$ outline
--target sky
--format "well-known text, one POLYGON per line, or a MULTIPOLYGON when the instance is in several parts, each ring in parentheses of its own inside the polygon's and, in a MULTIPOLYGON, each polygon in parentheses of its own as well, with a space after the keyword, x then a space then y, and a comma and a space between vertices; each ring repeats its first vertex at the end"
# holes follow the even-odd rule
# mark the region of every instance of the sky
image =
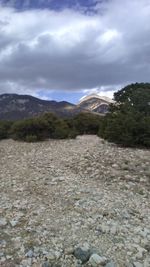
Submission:
POLYGON ((85 95, 96 93, 106 96, 112 97, 114 92, 124 87, 125 85, 136 82, 150 82, 150 0, 61 0, 0 0, 0 94, 7 93, 30 94, 37 97, 45 99, 65 100, 76 103, 85 95))

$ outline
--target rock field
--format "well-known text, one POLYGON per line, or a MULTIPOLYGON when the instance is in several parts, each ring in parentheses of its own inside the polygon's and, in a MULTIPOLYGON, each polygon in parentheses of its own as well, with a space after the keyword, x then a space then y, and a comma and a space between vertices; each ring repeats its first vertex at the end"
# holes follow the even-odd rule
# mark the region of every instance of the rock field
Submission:
POLYGON ((95 267, 99 266, 114 267, 150 267, 150 150, 126 148, 120 148, 113 144, 109 144, 96 136, 79 136, 74 140, 53 140, 37 143, 26 143, 9 140, 0 141, 0 188, 1 192, 0 205, 0 266, 5 267, 71 267, 90 266, 95 267))

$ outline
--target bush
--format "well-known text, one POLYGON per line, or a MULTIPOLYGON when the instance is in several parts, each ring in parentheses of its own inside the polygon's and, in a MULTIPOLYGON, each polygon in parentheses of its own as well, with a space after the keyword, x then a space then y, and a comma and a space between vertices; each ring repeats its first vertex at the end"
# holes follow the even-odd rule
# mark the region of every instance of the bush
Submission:
POLYGON ((0 140, 4 139, 9 138, 9 134, 12 123, 13 122, 5 121, 0 121, 0 140))
POLYGON ((97 115, 89 113, 80 113, 74 118, 73 123, 75 130, 76 128, 77 133, 82 135, 83 134, 97 134, 100 126, 102 117, 99 115, 97 115))
POLYGON ((135 117, 131 116, 131 114, 129 113, 125 115, 121 113, 117 113, 119 114, 110 115, 105 118, 103 122, 103 128, 102 126, 99 130, 99 134, 98 135, 111 142, 116 142, 114 143, 125 145, 125 146, 134 145, 136 142, 134 133, 137 128, 137 122, 135 117), (133 136, 134 134, 134 138, 133 136))
POLYGON ((18 140, 22 140, 26 141, 27 138, 32 136, 33 137, 40 141, 41 140, 43 140, 48 137, 49 133, 48 132, 48 124, 45 119, 44 121, 42 118, 31 118, 33 119, 28 119, 20 121, 15 122, 12 126, 11 131, 12 138, 18 140))
POLYGON ((76 137, 76 133, 70 125, 64 120, 60 119, 56 116, 55 115, 50 113, 47 113, 39 117, 15 122, 12 127, 11 130, 11 135, 13 139, 18 140, 22 140, 28 142, 33 142, 40 141, 44 140, 48 138, 61 139, 70 138, 74 138, 76 137))
POLYGON ((55 114, 51 113, 46 113, 40 116, 40 118, 41 120, 46 122, 46 125, 48 138, 53 138, 56 126, 58 124, 59 120, 59 119, 55 114))
POLYGON ((68 138, 69 134, 69 129, 67 125, 62 122, 59 122, 57 125, 56 127, 55 125, 55 129, 53 134, 53 138, 56 139, 64 139, 68 138))

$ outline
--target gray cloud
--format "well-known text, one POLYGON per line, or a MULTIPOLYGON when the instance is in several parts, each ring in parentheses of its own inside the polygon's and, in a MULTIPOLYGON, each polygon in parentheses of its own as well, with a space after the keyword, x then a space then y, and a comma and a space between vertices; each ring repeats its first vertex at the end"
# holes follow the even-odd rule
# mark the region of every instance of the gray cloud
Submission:
POLYGON ((55 90, 93 90, 113 88, 114 89, 119 85, 139 81, 150 81, 150 2, 146 0, 141 1, 137 0, 127 0, 122 3, 118 0, 109 0, 102 4, 97 3, 95 14, 89 15, 73 10, 64 10, 59 12, 48 10, 35 10, 16 12, 14 9, 1 7, 0 14, 0 92, 10 92, 14 91, 19 92, 33 93, 40 89, 55 90))

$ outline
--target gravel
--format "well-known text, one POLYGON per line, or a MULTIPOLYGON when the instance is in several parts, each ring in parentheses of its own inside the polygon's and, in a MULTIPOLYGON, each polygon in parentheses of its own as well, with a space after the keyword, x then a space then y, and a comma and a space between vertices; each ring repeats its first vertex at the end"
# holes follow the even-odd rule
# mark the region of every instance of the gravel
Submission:
POLYGON ((0 207, 0 226, 1 230, 0 251, 0 267, 24 267, 31 266, 35 267, 48 266, 78 267, 82 265, 91 266, 89 256, 95 255, 107 259, 106 266, 129 267, 150 267, 150 261, 150 190, 150 150, 126 148, 121 148, 106 142, 96 136, 79 136, 74 140, 52 140, 36 143, 26 143, 9 140, 0 141, 0 188, 1 192, 0 207), (88 254, 86 261, 81 261, 80 257, 76 258, 74 253, 78 250, 88 254), (87 251, 82 249, 87 247, 87 251))

